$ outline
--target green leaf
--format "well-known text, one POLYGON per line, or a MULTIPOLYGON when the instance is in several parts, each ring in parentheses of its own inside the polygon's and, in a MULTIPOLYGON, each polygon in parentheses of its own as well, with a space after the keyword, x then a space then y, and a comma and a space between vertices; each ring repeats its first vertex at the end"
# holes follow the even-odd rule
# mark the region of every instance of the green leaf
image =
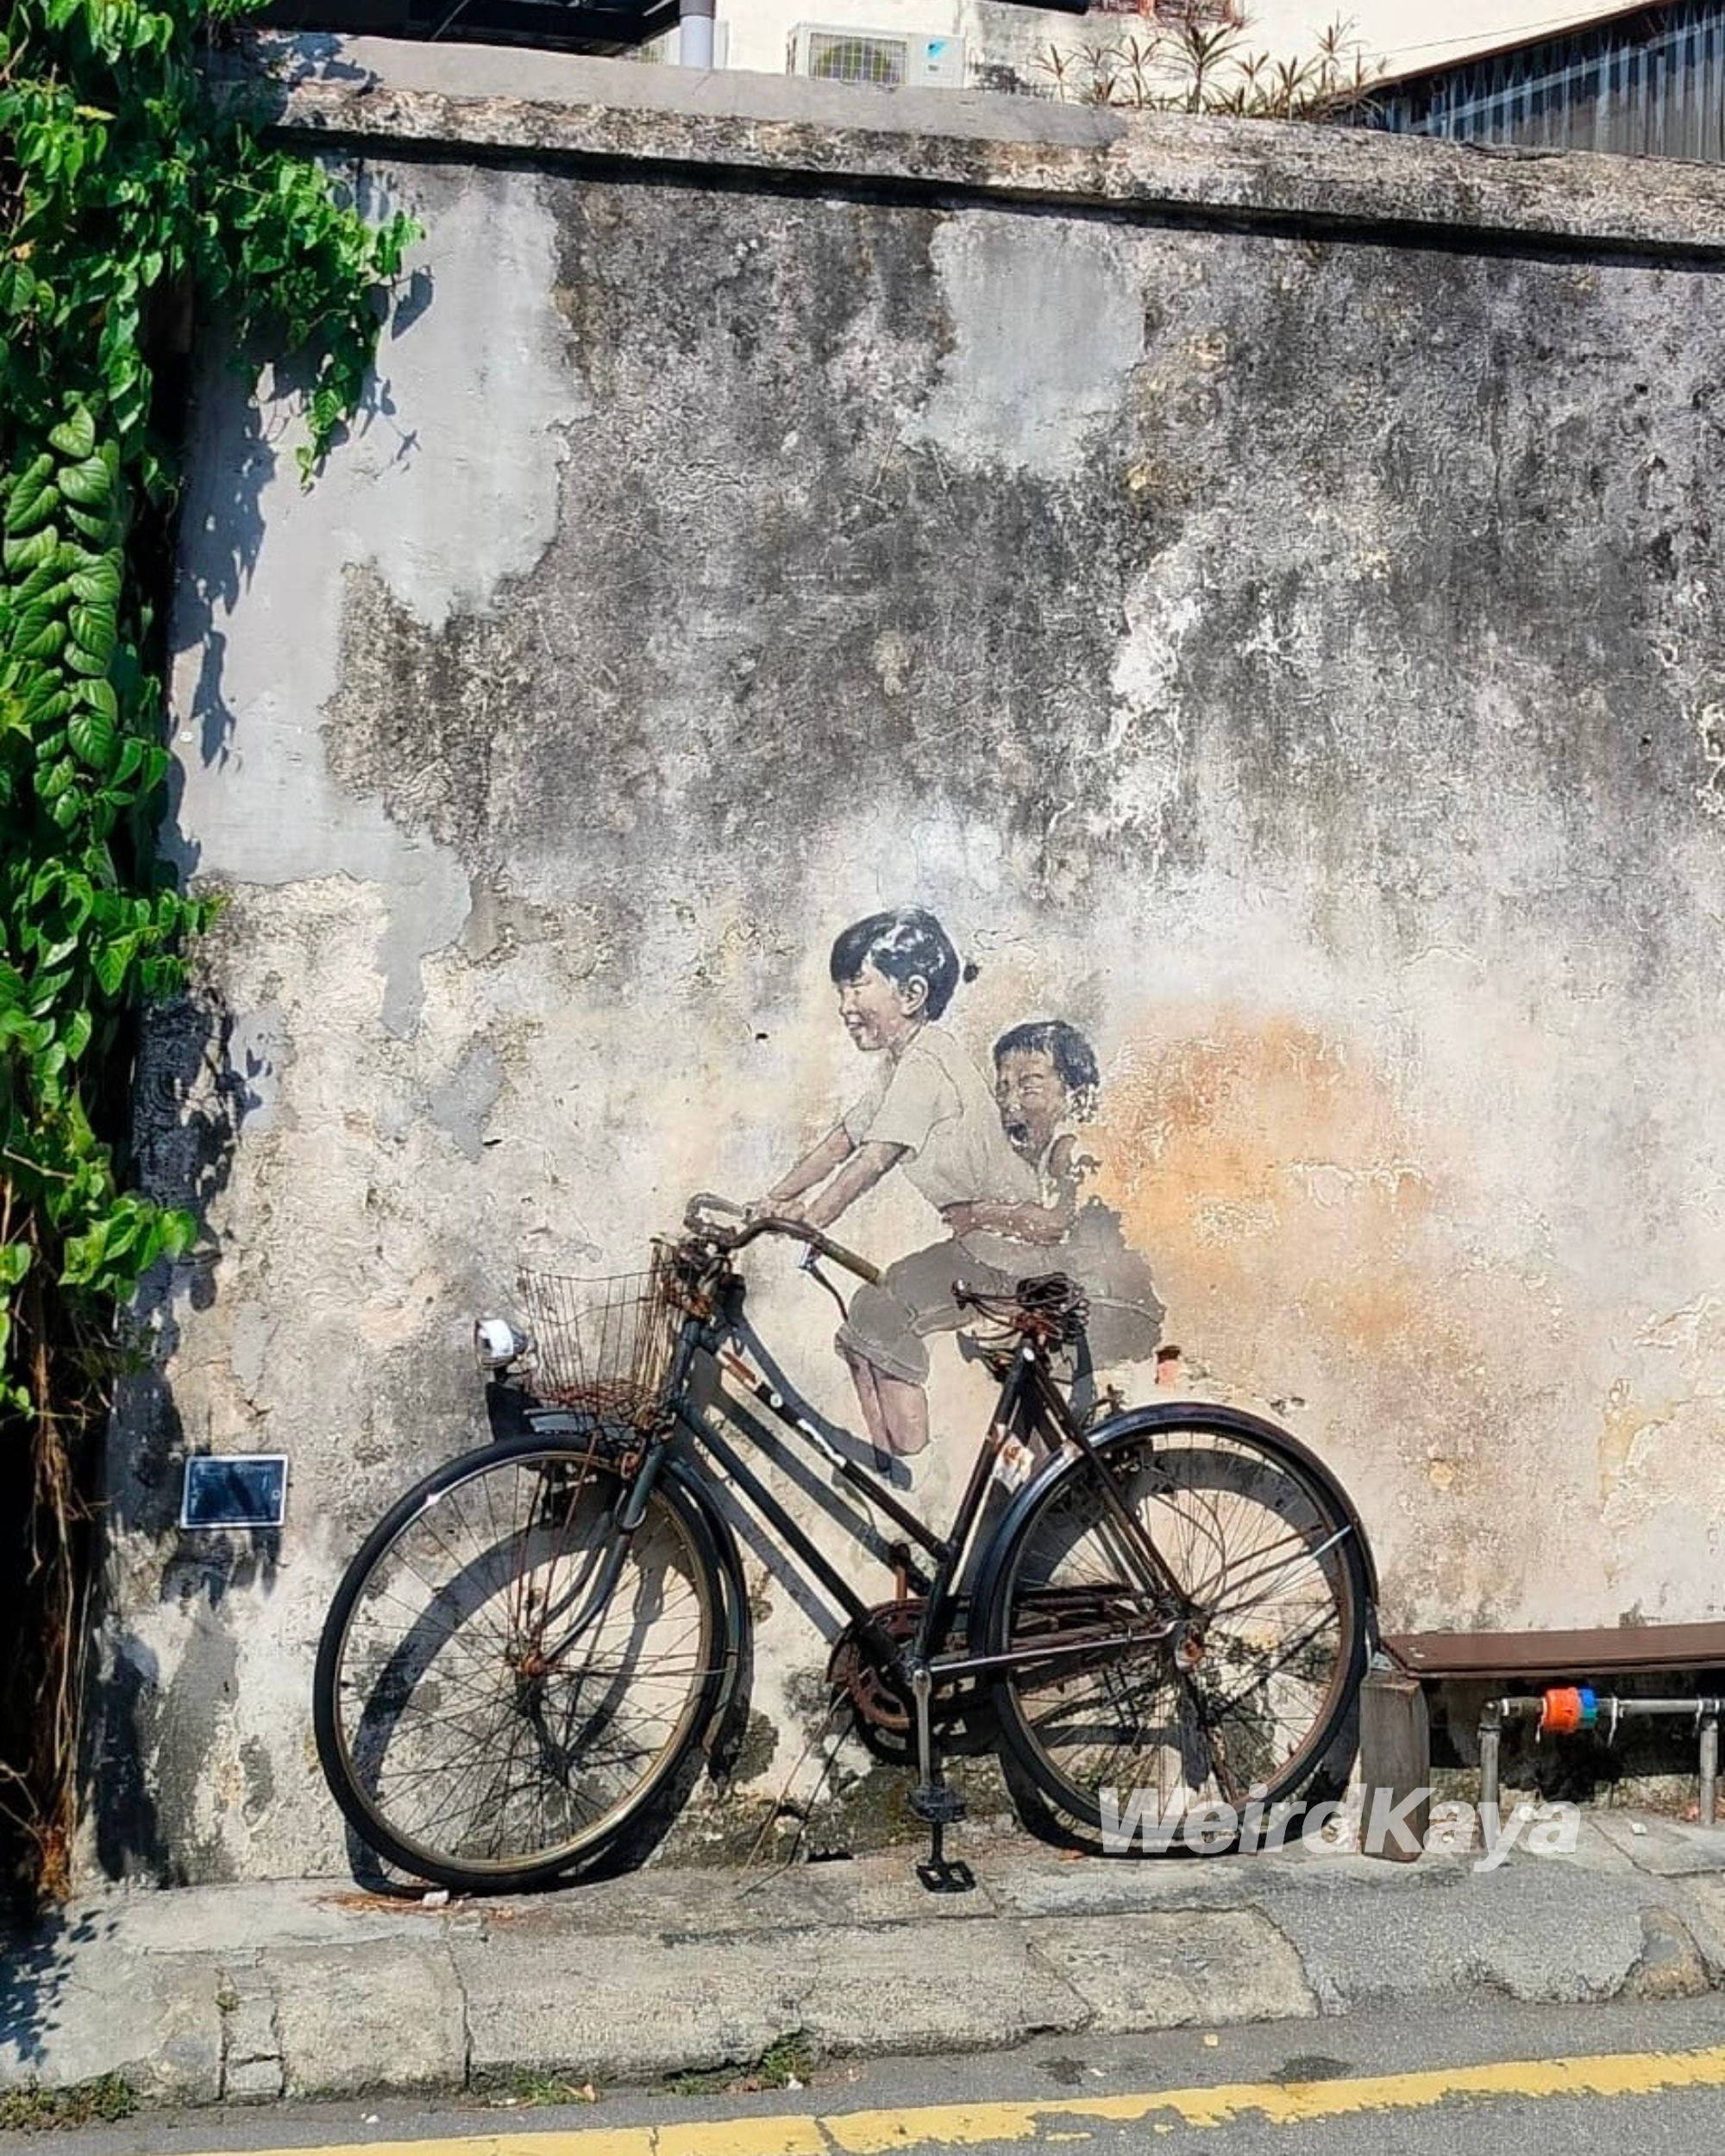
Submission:
POLYGON ((88 1049, 94 1030, 93 1018, 88 1010, 81 1008, 73 1012, 61 1031, 61 1043, 67 1058, 74 1062, 81 1059, 88 1049))
POLYGON ((90 455, 60 470, 56 482, 60 493, 68 503, 91 511, 107 505, 112 498, 113 479, 106 463, 99 455, 90 455))
POLYGON ((37 284, 26 264, 14 260, 0 261, 0 314, 18 317, 29 313, 37 284))
POLYGON ((7 536, 0 547, 0 561, 8 574, 28 573, 52 561, 60 544, 60 533, 53 523, 40 527, 25 537, 7 536))
POLYGON ((0 1244, 0 1289, 13 1289, 21 1283, 30 1268, 33 1254, 28 1245, 20 1243, 10 1242, 0 1244))
POLYGON ((78 506, 69 502, 65 506, 65 513, 72 526, 87 538, 104 545, 113 537, 115 521, 110 506, 97 511, 78 506))
POLYGON ((112 659, 116 642, 115 615, 112 606, 92 605, 78 603, 72 605, 70 611, 70 628, 73 642, 95 662, 85 671, 105 672, 112 659))
POLYGON ((110 607, 118 602, 122 587, 121 558, 117 552, 109 554, 74 572, 71 579, 71 588, 78 600, 89 605, 110 607))
POLYGON ((78 461, 89 459, 94 451, 97 438, 94 421, 87 409, 79 404, 68 419, 51 430, 47 437, 50 446, 63 457, 78 461))
POLYGON ((106 772, 113 759, 117 731, 112 721, 104 713, 87 708, 79 711, 67 722, 67 738, 73 753, 93 771, 106 772))
POLYGON ((104 716, 117 725, 120 719, 120 706, 117 694, 112 683, 105 680, 91 679, 79 681, 75 691, 68 693, 68 704, 74 700, 104 716))
POLYGON ((62 757, 51 765, 46 774, 39 780, 37 789, 39 799, 47 803, 55 802, 77 779, 76 766, 68 759, 62 757))
POLYGON ((116 938, 97 949, 91 956, 92 969, 104 992, 111 997, 116 995, 136 953, 137 941, 135 936, 129 935, 116 938))
POLYGON ((9 536, 25 536, 53 512, 55 505, 54 458, 43 451, 19 474, 9 490, 4 523, 5 532, 9 536))
POLYGON ((45 601, 59 608, 72 591, 72 580, 65 573, 61 556, 70 549, 56 548, 49 557, 28 573, 22 585, 9 592, 0 586, 0 605, 9 604, 16 616, 21 616, 33 605, 45 601))

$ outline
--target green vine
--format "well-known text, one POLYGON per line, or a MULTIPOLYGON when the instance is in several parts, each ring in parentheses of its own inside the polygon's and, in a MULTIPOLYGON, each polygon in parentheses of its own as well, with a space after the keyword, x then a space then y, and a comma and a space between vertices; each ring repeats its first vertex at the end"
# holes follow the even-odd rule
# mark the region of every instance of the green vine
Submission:
POLYGON ((165 380, 193 322, 213 320, 248 358, 304 358, 312 367, 303 472, 308 479, 358 404, 378 335, 377 286, 397 274, 412 229, 403 217, 372 229, 316 166, 268 141, 260 101, 216 85, 211 52, 244 5, 230 0, 12 0, 0 23, 0 1502, 21 1494, 25 1531, 16 1554, 30 1588, 12 1617, 25 1628, 0 1708, 0 1799, 26 1834, 38 1887, 64 1885, 74 1808, 75 1658, 81 1622, 81 1524, 115 1360, 113 1318, 156 1262, 186 1251, 195 1224, 126 1188, 124 1077, 136 1012, 179 984, 184 946, 209 915, 156 867, 154 840, 166 768, 160 622, 177 469, 165 380))

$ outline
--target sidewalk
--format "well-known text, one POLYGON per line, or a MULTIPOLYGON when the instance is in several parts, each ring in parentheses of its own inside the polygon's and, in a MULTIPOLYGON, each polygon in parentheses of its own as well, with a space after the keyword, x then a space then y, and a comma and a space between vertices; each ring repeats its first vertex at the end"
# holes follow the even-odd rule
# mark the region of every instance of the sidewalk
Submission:
POLYGON ((1007 2047, 1037 2033, 1126 2033, 1333 2015, 1415 1997, 1484 1992, 1542 2002, 1681 1997, 1725 1986, 1725 1833, 1610 1812, 1587 1814, 1574 1855, 1515 1854, 1490 1874, 1453 1854, 1398 1865, 1304 1847, 1251 1857, 1139 1862, 1069 1858, 1019 1839, 961 1844, 978 1877, 969 1896, 930 1896, 916 1883, 910 1852, 783 1871, 655 1871, 542 1896, 428 1905, 383 1901, 329 1881, 91 1896, 0 1957, 0 2087, 66 2087, 118 2073, 144 2101, 194 2103, 519 2085, 551 2075, 603 2087, 751 2064, 790 2036, 819 2056, 1007 2047))

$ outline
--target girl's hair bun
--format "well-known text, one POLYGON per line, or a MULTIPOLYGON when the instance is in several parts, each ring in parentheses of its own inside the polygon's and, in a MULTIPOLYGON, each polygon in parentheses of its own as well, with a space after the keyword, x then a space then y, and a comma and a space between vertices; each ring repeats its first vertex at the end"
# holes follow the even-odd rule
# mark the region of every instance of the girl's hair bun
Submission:
POLYGON ((967 985, 977 980, 980 971, 979 966, 975 961, 966 961, 962 967, 961 980, 967 985))

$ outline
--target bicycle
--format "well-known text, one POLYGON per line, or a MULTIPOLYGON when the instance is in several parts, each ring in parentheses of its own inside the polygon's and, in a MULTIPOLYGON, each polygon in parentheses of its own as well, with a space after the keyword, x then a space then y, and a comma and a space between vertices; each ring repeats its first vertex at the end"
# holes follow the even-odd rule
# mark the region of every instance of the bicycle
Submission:
POLYGON ((1082 1339, 1084 1297, 1059 1274, 1023 1282, 1010 1296, 959 1291, 1000 1393, 952 1523, 944 1534, 922 1519, 793 1390, 747 1318, 740 1255, 765 1234, 800 1241, 803 1266, 844 1307, 824 1265, 878 1281, 869 1262, 795 1219, 754 1218, 706 1195, 690 1201, 681 1240, 658 1245, 649 1273, 594 1283, 524 1274, 530 1333, 480 1326, 494 1441, 427 1475, 381 1519, 349 1564, 325 1619, 313 1684, 317 1751, 336 1803, 362 1843, 406 1873, 461 1890, 519 1890, 552 1883, 613 1853, 727 1723, 750 1651, 749 1592, 726 1505, 747 1509, 847 1614, 829 1670, 865 1727, 914 1756, 912 1808, 931 1830, 924 1883, 947 1890, 970 1883, 942 1839, 964 1808, 945 1777, 934 1707, 990 1693, 1003 1759, 1053 1812, 1095 1830, 1112 1792, 1153 1789, 1164 1828, 1205 1804, 1274 1806, 1310 1785, 1340 1743, 1364 1669, 1376 1584, 1358 1515, 1317 1457, 1275 1424, 1226 1407, 1175 1401, 1081 1418, 1055 1370, 1082 1339), (899 1594, 870 1607, 743 1458, 737 1439, 815 1461, 909 1539, 886 1548, 899 1594))

